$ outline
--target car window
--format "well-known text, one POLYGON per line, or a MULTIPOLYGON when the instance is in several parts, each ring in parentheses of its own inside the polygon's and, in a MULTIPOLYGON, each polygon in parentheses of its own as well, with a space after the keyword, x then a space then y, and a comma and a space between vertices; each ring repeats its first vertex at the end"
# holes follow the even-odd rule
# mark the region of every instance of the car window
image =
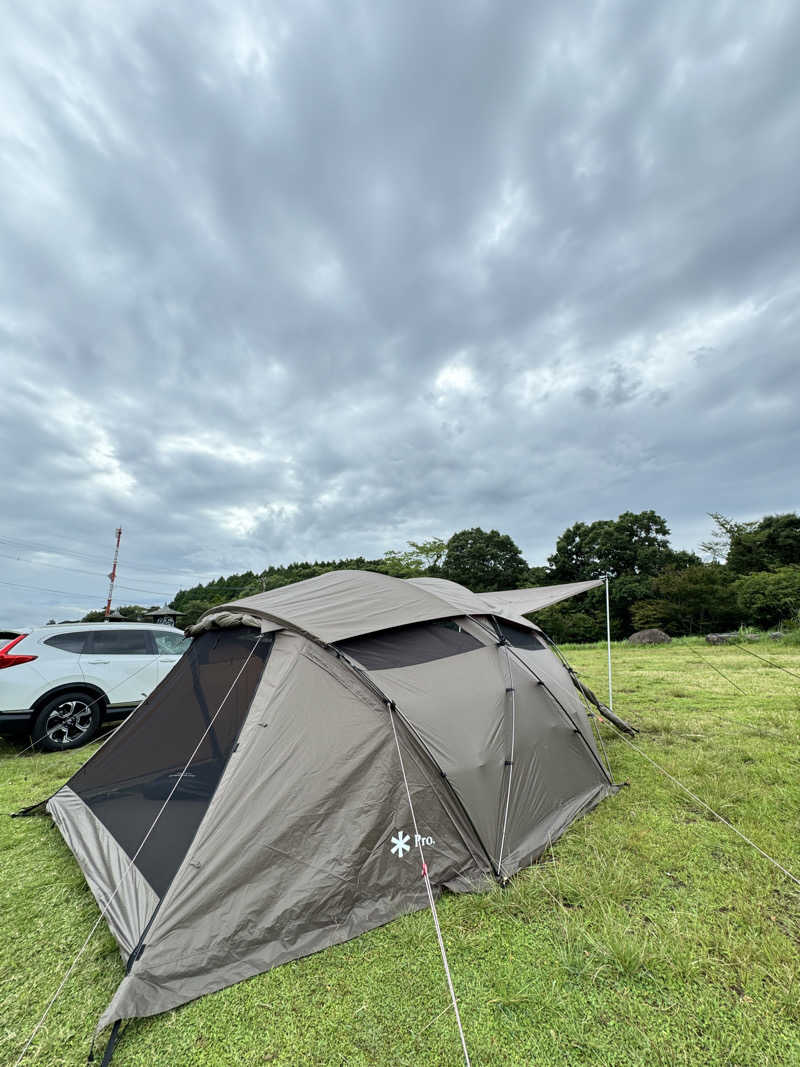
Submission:
POLYGON ((47 639, 42 643, 72 653, 81 654, 84 650, 87 636, 87 632, 75 632, 55 635, 47 639))
POLYGON ((132 629, 108 629, 104 630, 91 631, 87 645, 87 652, 120 655, 153 655, 154 651, 150 638, 149 631, 132 629))
POLYGON ((155 640, 157 650, 159 654, 166 655, 182 655, 191 642, 191 638, 184 637, 182 633, 176 633, 165 631, 152 631, 152 635, 155 640))

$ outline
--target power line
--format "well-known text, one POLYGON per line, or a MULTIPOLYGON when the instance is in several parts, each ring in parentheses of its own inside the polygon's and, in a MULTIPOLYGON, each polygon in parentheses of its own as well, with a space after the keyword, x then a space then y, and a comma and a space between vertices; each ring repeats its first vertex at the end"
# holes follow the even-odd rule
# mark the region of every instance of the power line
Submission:
MULTIPOLYGON (((97 572, 89 571, 77 568, 66 567, 59 564, 54 564, 38 560, 29 560, 19 556, 12 556, 4 553, 0 553, 1 558, 36 566, 43 566, 62 571, 87 575, 95 577, 105 578, 108 576, 97 572)), ((155 592, 151 589, 146 589, 139 587, 137 591, 148 592, 155 592)), ((171 592, 174 587, 170 589, 165 586, 161 588, 163 592, 171 592)), ((137 587, 126 587, 118 585, 118 588, 134 589, 137 587)))
POLYGON ((62 595, 70 597, 102 602, 103 597, 103 593, 94 594, 86 592, 79 592, 62 590, 43 587, 36 587, 0 580, 0 585, 18 589, 62 595))
MULTIPOLYGON (((51 545, 46 545, 40 542, 26 541, 0 536, 0 543, 13 546, 18 545, 30 550, 47 552, 47 553, 107 564, 107 558, 74 551, 75 550, 57 548, 51 545)), ((172 577, 180 573, 170 570, 150 567, 133 563, 125 563, 125 569, 138 570, 144 574, 162 574, 172 577)), ((188 575, 187 577, 197 578, 199 575, 188 575)), ((203 573, 210 574, 214 572, 208 571, 203 573)))
MULTIPOLYGON (((95 601, 102 601, 103 597, 102 593, 95 594, 83 591, 69 591, 44 587, 37 587, 0 580, 0 585, 23 590, 42 592, 95 601)), ((155 591, 118 585, 115 588, 128 591, 147 592, 153 593, 155 591)), ((228 594, 240 592, 251 587, 245 586, 227 590, 225 600, 228 594)))

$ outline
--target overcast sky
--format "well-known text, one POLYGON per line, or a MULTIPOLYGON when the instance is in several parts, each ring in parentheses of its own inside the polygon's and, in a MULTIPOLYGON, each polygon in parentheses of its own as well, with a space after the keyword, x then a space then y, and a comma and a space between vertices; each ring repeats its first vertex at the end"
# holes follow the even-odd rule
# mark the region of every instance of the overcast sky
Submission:
POLYGON ((510 533, 531 563, 543 563, 566 525, 652 507, 668 520, 676 547, 694 548, 710 531, 709 510, 744 518, 798 508, 800 441, 800 6, 795 2, 529 2, 250 3, 32 2, 0 11, 0 363, 0 624, 23 624, 76 616, 104 602, 116 525, 123 526, 118 603, 162 601, 198 579, 295 560, 379 553, 476 524, 510 533))

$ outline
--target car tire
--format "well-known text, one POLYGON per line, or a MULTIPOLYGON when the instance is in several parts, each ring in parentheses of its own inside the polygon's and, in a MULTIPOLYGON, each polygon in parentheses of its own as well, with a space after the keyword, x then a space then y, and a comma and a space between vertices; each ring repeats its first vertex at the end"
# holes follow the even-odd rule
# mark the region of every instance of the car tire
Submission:
POLYGON ((81 689, 61 693, 47 701, 41 708, 36 717, 32 734, 33 740, 39 749, 49 752, 60 752, 80 747, 90 741, 98 734, 102 715, 101 699, 81 689))

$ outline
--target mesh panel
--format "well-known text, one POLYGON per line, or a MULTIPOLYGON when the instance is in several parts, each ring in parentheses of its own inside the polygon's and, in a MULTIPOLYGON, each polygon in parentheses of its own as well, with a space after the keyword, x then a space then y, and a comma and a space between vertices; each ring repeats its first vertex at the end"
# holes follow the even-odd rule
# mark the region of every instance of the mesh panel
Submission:
POLYGON ((497 626, 501 634, 512 645, 521 648, 533 650, 540 650, 546 647, 543 642, 534 632, 504 620, 496 619, 497 626))
POLYGON ((447 621, 443 623, 423 623, 390 629, 337 643, 336 647, 349 655, 367 670, 375 670, 402 667, 431 661, 468 652, 483 647, 477 639, 453 623, 447 621))
POLYGON ((182 860, 213 795, 246 716, 272 646, 272 635, 260 635, 250 627, 234 630, 209 632, 199 637, 155 691, 69 783, 129 855, 133 857, 211 720, 215 721, 136 860, 136 866, 158 895, 162 897, 182 860))

